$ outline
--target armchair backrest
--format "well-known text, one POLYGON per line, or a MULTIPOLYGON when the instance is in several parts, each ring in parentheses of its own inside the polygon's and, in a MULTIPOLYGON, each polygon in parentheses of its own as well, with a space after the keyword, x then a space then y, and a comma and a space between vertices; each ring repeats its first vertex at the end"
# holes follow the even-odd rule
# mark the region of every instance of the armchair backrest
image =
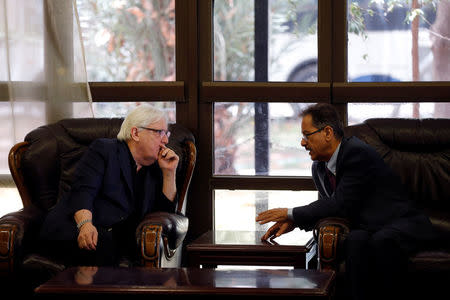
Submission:
MULTIPOLYGON (((123 118, 80 118, 78 119, 65 119, 52 124, 42 126, 30 132, 25 138, 25 142, 20 143, 12 148, 9 157, 9 164, 12 175, 23 201, 24 207, 32 205, 47 210, 54 206, 63 194, 69 191, 76 166, 82 155, 92 141, 98 138, 115 138, 122 124, 123 118)), ((172 132, 168 146, 174 150, 180 158, 177 170, 177 189, 180 196, 177 209, 179 213, 185 213, 186 198, 196 159, 195 138, 189 130, 178 124, 170 124, 168 129, 172 132)))
POLYGON ((345 128, 345 135, 350 136, 354 135, 373 146, 386 162, 400 178, 408 190, 414 205, 421 208, 440 209, 447 211, 450 207, 450 191, 449 187, 450 177, 450 119, 369 119, 363 123, 345 128))

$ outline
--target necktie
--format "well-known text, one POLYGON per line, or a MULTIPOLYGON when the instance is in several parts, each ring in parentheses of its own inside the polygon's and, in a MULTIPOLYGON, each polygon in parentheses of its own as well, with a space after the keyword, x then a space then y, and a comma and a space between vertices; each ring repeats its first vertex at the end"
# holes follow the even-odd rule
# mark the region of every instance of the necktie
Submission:
POLYGON ((334 174, 327 168, 324 169, 326 169, 326 173, 332 190, 332 192, 334 192, 336 188, 336 179, 334 174))

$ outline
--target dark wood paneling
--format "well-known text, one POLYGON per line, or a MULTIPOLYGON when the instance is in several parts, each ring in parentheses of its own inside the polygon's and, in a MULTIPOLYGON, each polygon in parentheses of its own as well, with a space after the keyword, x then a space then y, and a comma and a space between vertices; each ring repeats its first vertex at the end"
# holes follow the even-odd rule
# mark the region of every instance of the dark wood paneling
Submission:
POLYGON ((176 81, 174 82, 91 82, 89 83, 93 101, 98 102, 131 102, 144 101, 148 102, 161 101, 185 101, 184 88, 184 82, 180 81, 176 81))
MULTIPOLYGON (((196 113, 198 139, 196 140, 198 151, 196 168, 192 182, 191 197, 188 203, 188 216, 190 220, 188 235, 187 240, 198 237, 203 232, 212 229, 213 225, 212 189, 208 183, 212 172, 213 113, 212 104, 199 102, 198 93, 195 98, 190 98, 189 101, 195 101, 198 105, 196 113)), ((213 72, 212 59, 212 38, 213 24, 212 20, 213 4, 213 0, 203 0, 199 1, 193 1, 197 4, 195 14, 198 14, 198 19, 196 25, 200 31, 195 39, 199 58, 197 66, 198 70, 195 78, 190 78, 197 89, 202 81, 211 81, 213 72)))
POLYGON ((332 78, 332 57, 333 51, 332 40, 332 22, 331 22, 333 14, 332 13, 332 1, 324 0, 319 0, 318 3, 318 82, 331 82, 332 78))
POLYGON ((201 101, 212 102, 253 102, 257 101, 276 102, 330 102, 330 83, 293 83, 271 82, 203 82, 201 89, 201 101))

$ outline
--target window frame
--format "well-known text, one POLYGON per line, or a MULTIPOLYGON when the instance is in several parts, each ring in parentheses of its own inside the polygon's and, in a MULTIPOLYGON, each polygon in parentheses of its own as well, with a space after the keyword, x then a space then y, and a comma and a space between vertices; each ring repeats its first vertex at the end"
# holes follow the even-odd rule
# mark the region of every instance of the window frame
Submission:
POLYGON ((330 67, 332 54, 330 44, 332 34, 331 24, 319 21, 330 17, 332 10, 331 5, 333 1, 319 0, 318 7, 319 20, 318 25, 318 83, 240 82, 213 82, 213 51, 214 47, 212 43, 213 29, 213 0, 198 1, 199 9, 199 27, 202 28, 202 33, 199 37, 199 55, 202 59, 199 63, 200 69, 199 84, 200 88, 199 107, 199 124, 202 124, 198 132, 202 140, 199 144, 199 154, 203 153, 202 160, 197 163, 199 167, 197 175, 200 182, 208 182, 208 189, 197 187, 197 191, 195 207, 190 213, 195 213, 194 220, 201 220, 191 225, 193 234, 200 233, 214 228, 214 189, 279 190, 316 190, 311 177, 267 176, 225 176, 213 174, 214 155, 213 134, 213 116, 214 102, 312 102, 331 102, 331 76, 330 67), (200 210, 204 214, 197 214, 200 210))
POLYGON ((447 102, 450 98, 450 82, 433 82, 365 83, 347 82, 347 0, 318 0, 318 83, 238 82, 213 82, 213 46, 212 42, 213 30, 212 22, 213 16, 213 0, 207 1, 198 1, 199 10, 198 23, 202 33, 199 37, 199 72, 199 124, 203 124, 198 128, 199 142, 199 152, 202 156, 198 164, 197 181, 194 180, 196 195, 193 205, 194 221, 193 227, 194 235, 214 228, 214 189, 231 189, 269 190, 276 189, 303 190, 316 190, 311 177, 255 176, 226 176, 213 174, 214 155, 213 134, 213 102, 294 102, 328 102, 336 107, 345 125, 347 124, 347 104, 353 102, 447 102))

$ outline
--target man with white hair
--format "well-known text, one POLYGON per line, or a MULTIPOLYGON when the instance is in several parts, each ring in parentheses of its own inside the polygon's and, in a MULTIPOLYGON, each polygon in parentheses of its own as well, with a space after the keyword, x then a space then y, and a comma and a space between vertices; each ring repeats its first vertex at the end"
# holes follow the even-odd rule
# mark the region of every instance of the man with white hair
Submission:
POLYGON ((148 105, 141 105, 130 112, 123 122, 116 139, 101 138, 94 141, 79 162, 71 190, 55 207, 47 216, 41 234, 45 251, 63 256, 65 264, 118 265, 126 260, 128 264, 136 258, 135 228, 146 213, 153 211, 161 211, 174 212, 177 198, 176 182, 176 171, 179 159, 174 151, 166 147, 170 134, 165 114, 160 110, 148 105))

